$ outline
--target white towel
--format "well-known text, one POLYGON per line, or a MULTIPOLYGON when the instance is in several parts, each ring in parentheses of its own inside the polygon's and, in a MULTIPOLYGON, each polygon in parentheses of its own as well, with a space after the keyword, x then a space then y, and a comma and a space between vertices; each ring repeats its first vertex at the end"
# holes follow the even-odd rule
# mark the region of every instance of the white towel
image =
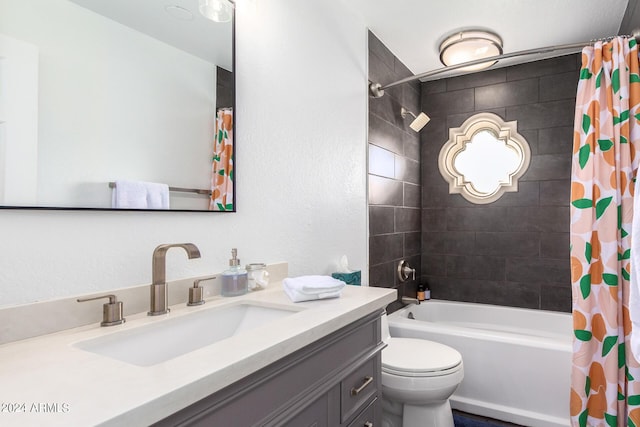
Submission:
POLYGON ((640 175, 635 184, 632 230, 631 233, 631 270, 630 281, 629 314, 632 325, 631 340, 631 350, 636 359, 640 361, 640 192, 640 175))
POLYGON ((112 195, 112 207, 120 209, 169 209, 169 187, 165 184, 137 181, 116 180, 112 195))
POLYGON ((301 276, 294 278, 286 278, 283 282, 283 287, 285 292, 293 302, 298 302, 340 297, 341 291, 346 284, 342 281, 329 276, 312 275, 310 276, 301 276))

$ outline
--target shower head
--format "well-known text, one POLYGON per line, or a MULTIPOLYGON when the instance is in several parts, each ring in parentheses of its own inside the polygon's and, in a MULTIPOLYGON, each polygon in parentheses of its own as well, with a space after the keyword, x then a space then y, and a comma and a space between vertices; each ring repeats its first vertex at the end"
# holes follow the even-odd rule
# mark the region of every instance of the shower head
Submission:
POLYGON ((414 119, 410 125, 410 128, 416 132, 418 132, 431 120, 426 114, 422 112, 416 117, 416 115, 410 111, 403 107, 401 107, 401 115, 403 119, 408 115, 412 116, 414 119))

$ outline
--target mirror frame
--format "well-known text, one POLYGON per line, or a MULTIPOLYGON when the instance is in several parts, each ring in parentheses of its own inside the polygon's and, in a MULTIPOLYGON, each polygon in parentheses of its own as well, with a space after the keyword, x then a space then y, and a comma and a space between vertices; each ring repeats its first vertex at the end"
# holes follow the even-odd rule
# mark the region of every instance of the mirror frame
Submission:
MULTIPOLYGON (((0 205, 0 210, 30 210, 45 211, 52 210, 56 211, 60 210, 65 211, 99 211, 116 212, 120 211, 125 212, 190 212, 213 213, 230 213, 237 212, 237 187, 236 183, 237 171, 237 114, 236 99, 237 91, 236 87, 237 83, 236 74, 237 69, 236 60, 236 6, 235 1, 230 1, 232 8, 231 28, 232 34, 231 52, 232 58, 231 65, 232 63, 232 80, 233 90, 232 94, 233 120, 232 126, 233 142, 233 151, 232 155, 233 169, 233 178, 232 182, 233 188, 233 210, 206 210, 184 209, 123 209, 95 207, 67 206, 11 205, 0 205)), ((213 141, 214 134, 212 137, 211 141, 213 141)), ((111 183, 104 183, 106 185, 111 183)))
POLYGON ((475 204, 487 204, 497 201, 505 192, 518 192, 518 181, 526 172, 529 166, 531 157, 530 148, 525 138, 517 132, 517 121, 504 122, 501 117, 491 113, 478 113, 467 119, 459 128, 449 128, 449 138, 440 150, 438 161, 438 166, 441 174, 449 186, 449 194, 459 194, 468 201, 475 204), (515 170, 504 179, 499 181, 496 189, 490 193, 485 193, 477 190, 470 181, 466 180, 464 175, 456 169, 455 164, 456 157, 465 150, 467 144, 471 143, 474 136, 481 131, 488 131, 495 135, 497 140, 503 142, 506 148, 514 151, 520 160, 515 170))

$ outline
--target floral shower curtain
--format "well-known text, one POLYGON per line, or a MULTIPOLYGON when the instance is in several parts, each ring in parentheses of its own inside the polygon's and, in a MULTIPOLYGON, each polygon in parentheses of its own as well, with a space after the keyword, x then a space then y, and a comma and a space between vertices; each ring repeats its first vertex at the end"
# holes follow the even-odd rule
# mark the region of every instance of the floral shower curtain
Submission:
POLYGON ((571 260, 573 300, 574 345, 570 407, 572 426, 640 426, 640 366, 631 353, 630 344, 631 324, 629 314, 631 227, 633 216, 634 182, 638 166, 638 149, 640 145, 640 77, 638 69, 638 46, 633 38, 618 37, 606 43, 600 42, 584 48, 576 101, 571 196, 571 260))
POLYGON ((211 192, 209 210, 218 211, 232 211, 234 208, 234 151, 233 128, 233 108, 226 108, 217 110, 212 165, 211 192))

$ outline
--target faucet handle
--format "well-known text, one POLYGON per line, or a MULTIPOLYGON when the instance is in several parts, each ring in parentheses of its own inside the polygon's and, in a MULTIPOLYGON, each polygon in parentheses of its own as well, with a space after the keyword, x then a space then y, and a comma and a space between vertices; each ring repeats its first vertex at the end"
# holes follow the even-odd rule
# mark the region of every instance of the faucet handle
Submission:
POLYGON ((123 301, 117 301, 117 297, 112 294, 107 294, 89 298, 77 299, 77 302, 83 302, 96 300, 106 298, 110 299, 108 303, 103 304, 103 321, 101 322, 101 326, 109 326, 118 325, 123 323, 127 320, 123 316, 123 301))
POLYGON ((415 272, 416 272, 414 268, 411 268, 406 260, 402 260, 398 262, 397 271, 398 277, 401 283, 407 281, 411 274, 412 280, 415 280, 415 272))
POLYGON ((188 306, 192 306, 201 305, 205 303, 203 296, 203 288, 199 286, 201 281, 211 280, 216 278, 216 276, 210 276, 208 277, 202 278, 194 280, 193 287, 189 288, 189 300, 187 304, 188 306))

